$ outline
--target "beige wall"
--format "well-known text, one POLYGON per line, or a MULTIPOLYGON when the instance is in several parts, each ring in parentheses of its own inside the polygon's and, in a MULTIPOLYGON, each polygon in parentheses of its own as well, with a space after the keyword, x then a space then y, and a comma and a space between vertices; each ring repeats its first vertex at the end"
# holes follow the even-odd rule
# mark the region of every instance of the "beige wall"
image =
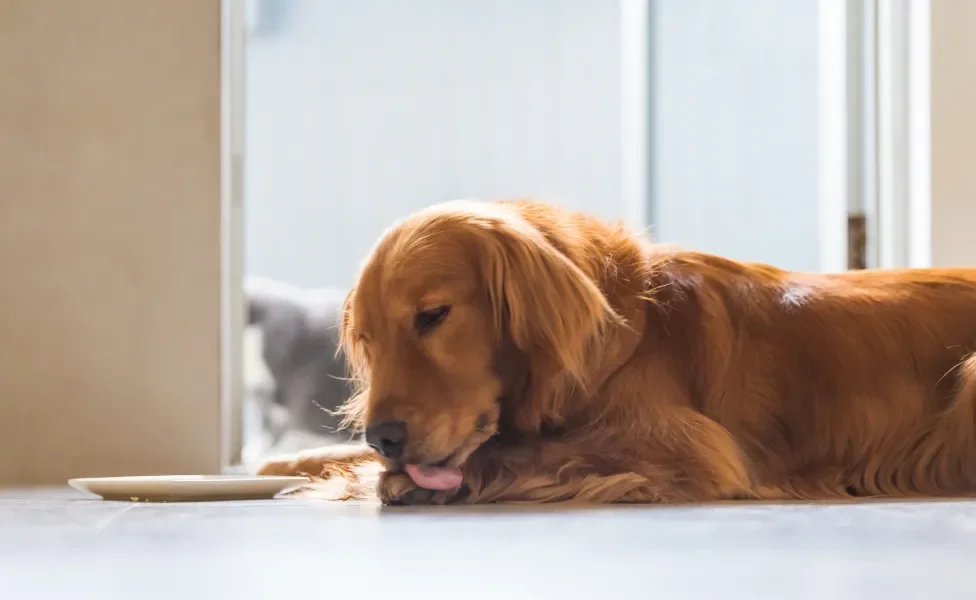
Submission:
POLYGON ((932 218, 932 263, 939 266, 976 266, 976 0, 931 0, 931 67, 932 218))
POLYGON ((58 482, 74 476, 216 471, 219 467, 220 315, 220 23, 219 0, 0 0, 0 433, 0 484, 58 482))

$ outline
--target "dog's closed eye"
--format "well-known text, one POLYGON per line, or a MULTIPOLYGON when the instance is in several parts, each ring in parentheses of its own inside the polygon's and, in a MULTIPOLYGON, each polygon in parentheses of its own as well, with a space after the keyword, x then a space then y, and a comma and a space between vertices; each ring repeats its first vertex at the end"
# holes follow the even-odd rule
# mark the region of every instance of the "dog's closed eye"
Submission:
POLYGON ((489 427, 491 420, 489 415, 485 413, 481 413, 477 418, 475 424, 475 429, 478 431, 486 431, 489 427))
POLYGON ((446 318, 450 312, 451 308, 448 304, 431 309, 419 311, 416 314, 414 320, 414 327, 418 333, 425 333, 433 329, 442 323, 446 318))

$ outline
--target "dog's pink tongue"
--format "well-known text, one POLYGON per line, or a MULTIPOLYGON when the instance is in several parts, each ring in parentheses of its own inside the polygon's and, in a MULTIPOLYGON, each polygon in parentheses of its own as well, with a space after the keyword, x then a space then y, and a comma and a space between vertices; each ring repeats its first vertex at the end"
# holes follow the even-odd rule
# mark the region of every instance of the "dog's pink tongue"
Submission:
POLYGON ((460 487, 463 481, 463 476, 459 468, 453 467, 443 467, 408 464, 405 467, 406 472, 419 487, 432 490, 452 490, 460 487))

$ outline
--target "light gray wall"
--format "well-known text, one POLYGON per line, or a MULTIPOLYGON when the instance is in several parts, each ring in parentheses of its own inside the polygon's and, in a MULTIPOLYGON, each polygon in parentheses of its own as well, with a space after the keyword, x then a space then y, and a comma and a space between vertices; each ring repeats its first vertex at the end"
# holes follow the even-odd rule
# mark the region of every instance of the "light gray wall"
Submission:
MULTIPOLYGON (((610 218, 622 218, 621 35, 619 0, 257 0, 258 20, 247 47, 246 272, 306 285, 348 285, 373 242, 393 220, 431 203, 462 196, 539 195, 610 218)), ((818 269, 817 146, 817 0, 652 0, 651 190, 655 237, 688 247, 800 269, 818 269)))
POLYGON ((621 218, 620 25, 616 0, 375 0, 279 0, 273 11, 258 14, 258 25, 271 23, 277 28, 259 28, 249 41, 247 59, 246 272, 286 280, 299 285, 348 285, 370 246, 392 220, 432 203, 462 196, 542 195, 611 218, 621 218))
POLYGON ((701 250, 798 269, 818 270, 818 37, 817 0, 654 0, 653 22, 652 193, 655 237, 701 250))
POLYGON ((932 4, 931 23, 931 189, 931 219, 930 228, 932 265, 943 267, 971 267, 976 265, 976 239, 973 234, 973 224, 976 220, 976 170, 973 166, 976 155, 976 114, 972 109, 976 101, 976 68, 972 65, 976 53, 976 37, 971 30, 976 22, 976 4, 965 0, 942 0, 932 4))

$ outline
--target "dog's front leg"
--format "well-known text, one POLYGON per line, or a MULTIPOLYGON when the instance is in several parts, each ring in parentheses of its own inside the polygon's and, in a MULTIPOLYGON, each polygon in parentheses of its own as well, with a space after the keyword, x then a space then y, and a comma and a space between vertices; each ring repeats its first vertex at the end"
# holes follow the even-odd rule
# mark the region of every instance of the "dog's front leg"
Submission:
POLYGON ((488 503, 499 502, 528 503, 565 502, 588 503, 665 503, 696 502, 756 497, 751 473, 738 446, 726 429, 694 410, 679 410, 660 417, 651 428, 625 427, 615 430, 611 427, 596 427, 593 433, 507 442, 492 439, 474 452, 462 467, 464 484, 459 490, 433 492, 420 489, 404 474, 389 474, 380 480, 380 497, 385 503, 402 504, 488 503))
POLYGON ((346 471, 370 463, 380 463, 380 458, 373 450, 363 445, 333 445, 303 451, 293 454, 269 458, 257 469, 257 474, 262 475, 287 476, 306 476, 325 479, 337 474, 341 475, 346 471))
POLYGON ((727 464, 722 460, 717 464, 687 448, 680 450, 641 444, 621 445, 618 440, 604 446, 597 444, 587 445, 588 440, 567 438, 559 440, 542 440, 510 446, 487 446, 475 453, 464 467, 465 486, 454 501, 469 503, 511 502, 532 503, 561 502, 586 503, 672 503, 708 501, 749 496, 750 483, 742 464, 727 464))

